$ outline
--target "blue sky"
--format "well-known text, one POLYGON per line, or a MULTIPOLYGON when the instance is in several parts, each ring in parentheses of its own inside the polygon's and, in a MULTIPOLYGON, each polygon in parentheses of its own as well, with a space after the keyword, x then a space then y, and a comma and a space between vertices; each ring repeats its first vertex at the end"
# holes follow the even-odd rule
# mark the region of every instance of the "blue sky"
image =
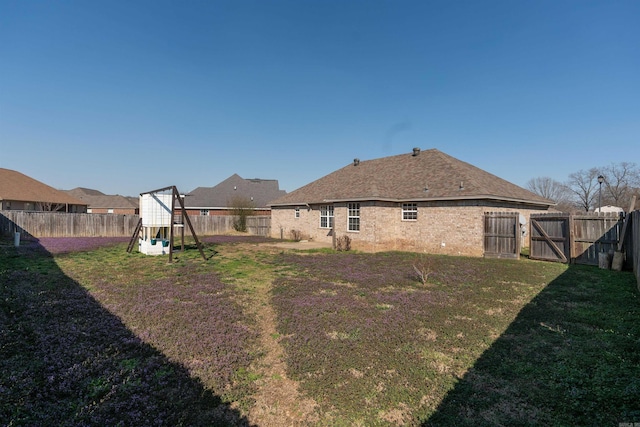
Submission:
POLYGON ((200 186, 213 186, 236 172, 242 177, 279 179, 281 189, 291 191, 348 164, 356 157, 363 160, 410 152, 413 147, 435 148, 522 186, 530 179, 546 175, 563 182, 571 172, 625 161, 640 162, 640 1, 537 0, 533 1, 242 1, 0 1, 0 167, 14 169, 62 190, 85 186, 111 194, 132 195, 174 184, 184 193, 200 186))

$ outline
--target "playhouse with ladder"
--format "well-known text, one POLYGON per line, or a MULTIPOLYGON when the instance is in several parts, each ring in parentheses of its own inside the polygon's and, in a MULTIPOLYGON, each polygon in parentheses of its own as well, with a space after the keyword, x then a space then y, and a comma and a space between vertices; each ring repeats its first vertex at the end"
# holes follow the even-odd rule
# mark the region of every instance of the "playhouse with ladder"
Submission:
POLYGON ((149 255, 169 255, 169 262, 172 262, 174 247, 175 234, 178 229, 181 237, 181 250, 184 251, 184 232, 185 224, 189 227, 196 244, 203 258, 206 259, 201 245, 185 210, 183 199, 175 186, 172 186, 140 194, 140 217, 127 249, 130 254, 137 240, 139 252, 149 255), (176 202, 180 206, 176 210, 176 202))

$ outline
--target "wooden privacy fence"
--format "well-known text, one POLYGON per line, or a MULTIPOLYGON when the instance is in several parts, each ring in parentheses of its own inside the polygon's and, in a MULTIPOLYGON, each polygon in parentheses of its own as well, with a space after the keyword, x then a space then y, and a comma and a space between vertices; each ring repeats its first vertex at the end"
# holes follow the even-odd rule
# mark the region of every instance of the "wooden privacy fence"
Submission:
POLYGON ((25 236, 42 237, 117 237, 130 236, 133 232, 138 221, 138 215, 92 214, 13 211, 0 211, 0 225, 1 235, 12 236, 15 232, 19 232, 25 236))
POLYGON ((530 219, 530 258, 533 259, 592 265, 598 265, 599 252, 613 253, 617 250, 622 224, 622 218, 616 213, 594 214, 575 215, 563 213, 531 214, 530 219))
POLYGON ((640 211, 636 210, 630 214, 630 232, 627 238, 628 245, 627 246, 627 257, 630 259, 633 266, 633 270, 637 279, 638 288, 640 291, 640 211))
MULTIPOLYGON (((235 217, 229 216, 215 215, 217 216, 191 216, 189 217, 197 235, 217 235, 226 233, 234 230, 233 226, 235 217)), ((246 217, 246 227, 249 234, 268 237, 270 236, 271 222, 271 216, 250 216, 246 217)))
MULTIPOLYGON (((21 232, 24 236, 43 237, 129 237, 133 234, 139 219, 139 215, 93 214, 12 211, 2 210, 0 214, 0 235, 11 236, 16 232, 21 232)), ((234 216, 189 216, 195 231, 198 236, 222 234, 233 231, 234 216)), ((248 216, 247 221, 247 230, 250 235, 269 236, 271 220, 270 216, 248 216)))
POLYGON ((484 256, 494 258, 519 258, 521 245, 521 239, 519 223, 519 213, 515 212, 486 212, 484 215, 484 256))

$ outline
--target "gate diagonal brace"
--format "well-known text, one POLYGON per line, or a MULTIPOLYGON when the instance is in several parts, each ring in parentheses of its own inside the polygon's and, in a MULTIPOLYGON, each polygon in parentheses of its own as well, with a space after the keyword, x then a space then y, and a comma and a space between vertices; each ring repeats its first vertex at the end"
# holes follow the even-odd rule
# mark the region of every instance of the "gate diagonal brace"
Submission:
POLYGON ((531 219, 531 223, 540 233, 549 244, 556 254, 561 257, 562 261, 566 263, 567 259, 565 255, 561 249, 555 244, 550 236, 549 236, 535 219, 531 219))

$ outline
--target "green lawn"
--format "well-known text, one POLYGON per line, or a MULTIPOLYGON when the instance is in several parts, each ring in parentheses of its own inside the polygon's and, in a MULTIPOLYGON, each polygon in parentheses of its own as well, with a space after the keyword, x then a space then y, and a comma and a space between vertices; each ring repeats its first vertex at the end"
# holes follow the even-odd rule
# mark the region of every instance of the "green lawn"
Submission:
POLYGON ((126 253, 124 243, 49 254, 32 247, 14 248, 6 242, 0 245, 0 425, 259 425, 254 398, 271 383, 264 381, 261 363, 268 358, 260 309, 267 307, 275 314, 275 331, 268 336, 281 347, 286 376, 295 381, 300 397, 316 402, 312 413, 299 420, 302 425, 427 425, 439 426, 584 425, 601 426, 640 422, 640 301, 633 273, 543 262, 419 255, 396 252, 373 254, 325 251, 301 253, 258 247, 259 240, 223 239, 205 241, 206 262, 196 250, 176 254, 173 265, 165 258, 126 253), (417 271, 429 274, 425 284, 417 275, 417 271))

